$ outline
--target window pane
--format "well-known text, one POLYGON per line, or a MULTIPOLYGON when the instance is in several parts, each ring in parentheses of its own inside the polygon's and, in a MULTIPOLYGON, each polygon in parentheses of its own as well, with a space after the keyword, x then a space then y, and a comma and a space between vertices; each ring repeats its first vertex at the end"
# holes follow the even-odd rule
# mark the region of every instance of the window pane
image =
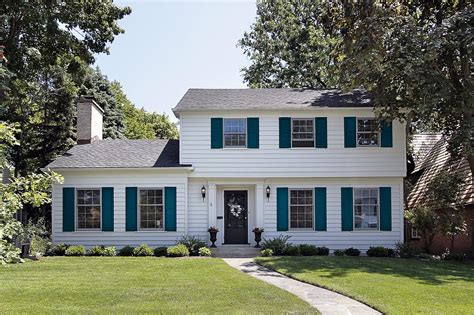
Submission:
POLYGON ((101 201, 100 199, 101 193, 100 189, 77 189, 77 225, 78 229, 100 229, 101 215, 101 201))
POLYGON ((359 229, 378 229, 378 189, 371 188, 369 189, 354 189, 354 195, 356 196, 354 199, 354 228, 359 229))
POLYGON ((308 190, 297 189, 293 190, 290 190, 290 228, 304 228, 311 229, 313 226, 313 190, 308 190))
POLYGON ((224 147, 246 147, 246 119, 242 118, 243 119, 224 119, 224 147))
POLYGON ((140 228, 143 229, 163 229, 163 189, 140 189, 140 228))
POLYGON ((376 119, 357 119, 357 142, 359 146, 378 146, 379 128, 378 123, 376 119))

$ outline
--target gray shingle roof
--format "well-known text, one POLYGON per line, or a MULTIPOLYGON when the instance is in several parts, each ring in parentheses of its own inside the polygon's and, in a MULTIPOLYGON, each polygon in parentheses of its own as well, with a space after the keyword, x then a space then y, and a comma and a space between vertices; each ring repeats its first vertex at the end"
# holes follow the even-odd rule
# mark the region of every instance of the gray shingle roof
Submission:
POLYGON ((49 164, 46 168, 56 169, 57 168, 144 168, 183 167, 191 165, 179 165, 179 140, 173 140, 158 139, 150 140, 137 140, 107 139, 93 142, 92 144, 77 145, 72 148, 66 153, 49 164))
POLYGON ((367 93, 362 90, 354 90, 348 93, 343 93, 338 90, 321 90, 276 88, 270 89, 189 89, 177 105, 173 110, 177 113, 188 110, 207 110, 220 109, 224 110, 247 109, 297 109, 315 107, 372 107, 373 105, 367 93))

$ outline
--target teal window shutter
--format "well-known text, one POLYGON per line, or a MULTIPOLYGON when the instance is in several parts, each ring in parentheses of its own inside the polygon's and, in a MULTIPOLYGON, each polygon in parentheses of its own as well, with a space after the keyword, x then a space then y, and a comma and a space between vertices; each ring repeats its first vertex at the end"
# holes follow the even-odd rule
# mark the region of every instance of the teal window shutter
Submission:
POLYGON ((63 187, 63 232, 71 232, 75 230, 75 188, 69 187, 63 187))
POLYGON ((351 187, 342 187, 341 190, 341 209, 342 227, 342 231, 352 231, 353 229, 353 188, 351 187))
POLYGON ((250 148, 259 148, 259 118, 247 118, 247 147, 250 148))
POLYGON ((126 231, 137 231, 137 187, 126 187, 126 231))
POLYGON ((357 129, 356 122, 356 117, 344 117, 344 147, 347 148, 352 148, 356 147, 356 127, 357 129))
POLYGON ((103 187, 102 190, 102 231, 114 231, 114 188, 112 187, 103 187))
POLYGON ((280 117, 279 120, 279 148, 291 148, 291 118, 289 117, 280 117))
POLYGON ((381 128, 381 147, 393 147, 393 137, 392 126, 392 122, 386 122, 388 123, 384 123, 381 128))
POLYGON ((223 148, 223 118, 211 118, 211 149, 214 149, 223 148))
POLYGON ((325 117, 316 117, 315 120, 316 140, 315 147, 318 148, 327 148, 327 118, 325 117))
POLYGON ((380 187, 380 193, 379 191, 380 197, 380 230, 383 231, 391 231, 392 229, 392 221, 391 217, 392 213, 391 208, 391 187, 380 187))
POLYGON ((165 231, 176 231, 177 223, 177 219, 176 210, 177 206, 176 193, 176 187, 165 187, 165 231))
POLYGON ((277 190, 277 231, 288 231, 289 211, 288 188, 278 187, 277 190))
POLYGON ((327 201, 326 194, 327 196, 327 191, 326 187, 316 187, 315 190, 315 224, 316 222, 315 230, 318 231, 326 231, 327 229, 327 201))

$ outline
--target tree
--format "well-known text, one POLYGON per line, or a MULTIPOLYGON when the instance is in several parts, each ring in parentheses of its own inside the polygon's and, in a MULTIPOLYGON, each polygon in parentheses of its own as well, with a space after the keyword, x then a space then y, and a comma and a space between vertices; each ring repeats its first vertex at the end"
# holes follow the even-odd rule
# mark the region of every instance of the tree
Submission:
POLYGON ((425 205, 423 205, 406 211, 405 216, 412 227, 416 229, 420 232, 423 243, 424 248, 427 253, 430 253, 434 238, 436 236, 439 219, 438 215, 425 205))
MULTIPOLYGON (((14 239, 22 230, 22 225, 15 217, 16 213, 21 210, 24 204, 30 204, 37 207, 50 202, 50 188, 52 183, 56 181, 59 182, 62 180, 61 176, 52 172, 48 172, 44 174, 30 174, 24 177, 13 175, 7 180, 3 180, 0 184, 0 224, 0 264, 21 262, 20 251, 14 244, 14 239)), ((17 129, 0 122, 0 165, 11 169, 7 157, 12 146, 18 145, 14 135, 17 129)))
POLYGON ((175 123, 171 122, 168 116, 164 114, 150 113, 142 108, 136 108, 134 104, 129 100, 123 91, 122 88, 118 82, 112 82, 112 90, 113 90, 118 104, 123 108, 125 129, 124 133, 126 138, 131 139, 152 139, 157 138, 172 139, 176 139, 180 136, 175 123))
POLYGON ((387 1, 378 0, 360 1, 337 1, 321 0, 313 7, 306 1, 291 0, 284 3, 280 1, 258 1, 257 6, 258 19, 240 42, 253 64, 243 70, 245 81, 252 87, 264 86, 315 87, 313 78, 315 73, 334 74, 335 84, 325 84, 329 87, 340 87, 347 90, 361 86, 372 94, 379 119, 406 119, 409 125, 415 123, 422 128, 442 131, 448 140, 448 148, 453 158, 468 157, 472 174, 474 170, 473 140, 474 136, 474 113, 472 72, 473 64, 473 49, 472 38, 474 14, 474 5, 464 1, 445 1, 409 0, 387 1), (313 36, 299 36, 299 34, 311 34, 311 25, 318 30, 320 45, 312 45, 313 36), (298 68, 309 69, 306 64, 316 64, 312 71, 301 73, 298 68), (287 73, 299 73, 302 77, 296 80, 287 73), (328 55, 326 63, 313 57, 328 55), (311 47, 311 54, 305 53, 300 47, 311 47), (278 17, 272 22, 272 13, 278 17), (308 16, 313 18, 308 24, 308 16))

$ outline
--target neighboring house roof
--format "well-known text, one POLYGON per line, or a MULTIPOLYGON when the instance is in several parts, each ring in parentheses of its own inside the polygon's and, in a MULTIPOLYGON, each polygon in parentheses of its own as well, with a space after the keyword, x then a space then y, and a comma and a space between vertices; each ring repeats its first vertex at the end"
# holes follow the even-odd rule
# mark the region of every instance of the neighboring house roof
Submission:
POLYGON ((374 107, 367 93, 362 90, 354 90, 348 93, 344 93, 338 90, 322 90, 300 89, 278 88, 270 88, 268 89, 189 89, 173 110, 176 114, 183 111, 208 110, 228 110, 251 109, 298 109, 314 107, 335 107, 339 108, 348 107, 374 107))
POLYGON ((49 164, 46 168, 56 169, 61 168, 137 168, 156 168, 179 167, 188 167, 191 165, 179 165, 179 140, 156 139, 152 140, 138 140, 108 139, 96 141, 90 144, 77 145, 72 148, 66 153, 49 164))
POLYGON ((412 146, 413 157, 415 165, 414 173, 420 170, 423 164, 423 161, 427 155, 431 150, 436 143, 442 138, 442 134, 430 133, 422 133, 413 135, 411 144, 412 146))
POLYGON ((419 204, 425 200, 427 186, 430 182, 440 171, 445 170, 452 172, 459 172, 465 174, 466 184, 464 191, 464 195, 465 199, 468 204, 474 204, 474 194, 473 177, 466 157, 459 160, 454 161, 450 158, 450 154, 447 150, 447 144, 445 138, 441 137, 426 155, 423 159, 419 161, 420 166, 415 167, 420 171, 422 171, 421 175, 408 197, 407 202, 407 207, 410 208, 419 204))

